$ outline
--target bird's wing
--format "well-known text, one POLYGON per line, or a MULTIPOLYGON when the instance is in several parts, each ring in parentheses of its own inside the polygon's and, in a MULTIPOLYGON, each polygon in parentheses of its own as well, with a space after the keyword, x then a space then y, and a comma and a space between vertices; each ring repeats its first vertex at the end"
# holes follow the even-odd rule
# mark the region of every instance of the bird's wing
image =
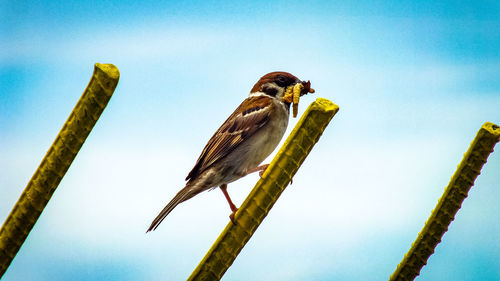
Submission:
POLYGON ((213 164, 217 161, 223 158, 233 151, 236 147, 249 138, 269 121, 272 104, 272 98, 263 96, 250 97, 243 101, 239 107, 234 111, 210 139, 198 159, 196 164, 185 180, 190 180, 194 179, 213 164))

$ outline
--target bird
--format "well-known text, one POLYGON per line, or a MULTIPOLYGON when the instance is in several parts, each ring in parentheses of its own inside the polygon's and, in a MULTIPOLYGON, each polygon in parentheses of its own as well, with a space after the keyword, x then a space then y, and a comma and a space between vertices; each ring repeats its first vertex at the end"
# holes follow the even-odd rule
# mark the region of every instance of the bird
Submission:
POLYGON ((251 173, 258 171, 261 177, 268 165, 260 165, 274 150, 282 139, 288 125, 290 110, 290 102, 283 98, 288 87, 293 87, 301 82, 304 86, 301 95, 310 92, 314 92, 309 81, 305 82, 290 73, 281 71, 276 71, 265 74, 257 81, 246 98, 225 121, 210 139, 204 148, 196 163, 186 178, 187 183, 160 212, 152 222, 147 232, 155 230, 170 212, 179 204, 204 191, 219 187, 226 199, 232 212, 230 216, 231 221, 235 224, 234 215, 237 210, 227 191, 227 185, 251 173))

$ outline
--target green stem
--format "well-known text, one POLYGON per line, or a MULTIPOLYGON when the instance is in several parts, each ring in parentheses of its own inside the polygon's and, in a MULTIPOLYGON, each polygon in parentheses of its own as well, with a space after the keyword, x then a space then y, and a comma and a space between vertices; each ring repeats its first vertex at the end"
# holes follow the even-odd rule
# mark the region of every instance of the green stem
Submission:
POLYGON ((29 182, 0 230, 0 279, 19 250, 71 164, 111 97, 117 85, 119 78, 119 71, 114 65, 97 63, 90 81, 83 94, 29 182))
POLYGON ((495 145, 499 141, 500 135, 500 127, 487 121, 480 129, 475 137, 447 187, 414 243, 395 271, 390 277, 390 281, 399 281, 414 280, 419 274, 422 267, 426 264, 428 259, 434 252, 435 248, 442 238, 460 208, 475 180, 480 173, 481 168, 486 162, 495 145))

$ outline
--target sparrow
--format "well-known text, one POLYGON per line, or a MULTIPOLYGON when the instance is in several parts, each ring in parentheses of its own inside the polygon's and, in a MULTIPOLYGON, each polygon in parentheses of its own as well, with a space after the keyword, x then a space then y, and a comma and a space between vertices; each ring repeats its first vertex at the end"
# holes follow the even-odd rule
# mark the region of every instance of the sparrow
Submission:
POLYGON ((163 209, 153 221, 147 231, 155 230, 170 212, 179 204, 206 190, 220 188, 224 195, 232 211, 230 218, 235 224, 234 215, 237 210, 227 191, 227 185, 251 173, 259 171, 260 176, 269 165, 258 165, 270 155, 277 146, 285 133, 288 124, 290 109, 290 103, 283 99, 286 89, 300 83, 304 85, 303 92, 315 92, 310 87, 310 82, 304 82, 288 72, 271 72, 261 77, 251 90, 249 95, 226 120, 210 139, 204 148, 195 165, 186 178, 186 184, 163 209))

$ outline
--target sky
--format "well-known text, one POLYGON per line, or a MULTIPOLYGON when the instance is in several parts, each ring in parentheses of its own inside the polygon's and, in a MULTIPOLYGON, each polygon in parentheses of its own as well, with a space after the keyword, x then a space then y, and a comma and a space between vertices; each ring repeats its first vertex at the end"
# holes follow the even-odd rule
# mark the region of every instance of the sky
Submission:
MULTIPOLYGON (((418 234, 482 123, 489 121, 500 125, 500 2, 496 1, 313 1, 304 4, 298 1, 75 1, 0 1, 0 221, 6 218, 89 81, 95 63, 114 63, 122 75, 113 97, 2 280, 186 280, 228 222, 229 209, 220 191, 205 192, 178 206, 153 234, 144 232, 162 207, 184 186, 184 180, 211 135, 247 95, 258 78, 271 71, 286 71, 311 82, 316 94, 302 97, 299 114, 317 97, 327 98, 341 108, 272 210, 221 280, 388 280, 418 234)), ((492 153, 447 232, 416 280, 500 280, 500 188, 500 155, 492 153)), ((255 173, 229 185, 228 191, 239 206, 259 178, 255 173)), ((286 136, 299 119, 291 118, 286 136)))

